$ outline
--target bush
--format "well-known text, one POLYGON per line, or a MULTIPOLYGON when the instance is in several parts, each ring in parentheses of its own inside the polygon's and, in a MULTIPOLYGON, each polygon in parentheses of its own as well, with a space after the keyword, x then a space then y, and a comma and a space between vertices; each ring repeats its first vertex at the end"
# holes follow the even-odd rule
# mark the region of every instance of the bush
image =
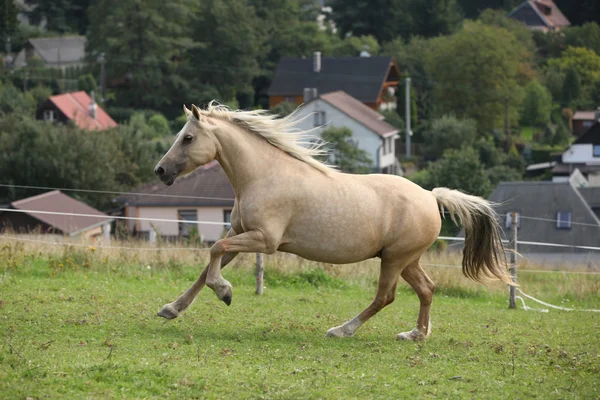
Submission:
POLYGON ((523 106, 521 112, 521 122, 530 126, 538 126, 546 124, 550 119, 550 114, 552 106, 552 97, 550 93, 546 88, 535 81, 531 81, 525 88, 525 97, 523 101, 523 106))
POLYGON ((150 125, 156 132, 160 136, 166 136, 170 134, 170 128, 168 120, 161 114, 157 113, 152 116, 148 121, 148 125, 150 125))
POLYGON ((459 149, 464 146, 468 147, 472 146, 477 136, 477 126, 475 121, 470 119, 459 119, 453 116, 444 116, 441 118, 437 119, 432 122, 430 129, 424 132, 424 137, 426 146, 426 150, 429 156, 435 159, 439 158, 448 149, 459 149))

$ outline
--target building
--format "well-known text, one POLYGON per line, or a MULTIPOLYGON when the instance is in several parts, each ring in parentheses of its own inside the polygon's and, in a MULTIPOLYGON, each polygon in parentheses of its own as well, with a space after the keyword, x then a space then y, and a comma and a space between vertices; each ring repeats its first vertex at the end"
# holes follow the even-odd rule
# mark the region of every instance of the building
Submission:
POLYGON ((119 214, 124 216, 150 219, 155 218, 182 221, 208 221, 215 224, 194 224, 145 220, 127 220, 127 229, 132 234, 147 237, 154 231, 163 238, 169 240, 189 236, 196 227, 204 241, 211 243, 221 238, 228 229, 234 202, 235 194, 227 176, 217 161, 212 161, 204 166, 200 167, 188 175, 178 178, 172 186, 167 186, 157 180, 134 189, 131 193, 118 197, 113 201, 121 206, 119 214))
POLYGON ((596 120, 580 137, 563 152, 560 163, 552 168, 553 182, 566 182, 574 171, 578 169, 588 181, 590 186, 600 186, 600 120, 596 120))
POLYGON ((384 121, 384 117, 355 98, 342 91, 336 91, 320 95, 308 102, 297 111, 298 128, 306 131, 319 128, 312 133, 318 136, 325 130, 331 127, 346 127, 352 131, 352 141, 360 149, 365 151, 373 161, 374 167, 374 172, 390 174, 398 174, 400 169, 395 157, 395 142, 398 137, 398 129, 384 121))
POLYGON ((514 19, 523 23, 530 29, 535 30, 539 30, 544 32, 553 31, 557 31, 565 27, 570 26, 570 22, 559 9, 552 0, 529 0, 523 2, 509 13, 506 17, 514 19))
POLYGON ((71 121, 82 130, 104 130, 119 126, 95 101, 93 97, 93 92, 91 97, 84 91, 79 91, 52 96, 43 104, 37 112, 37 118, 48 121, 65 123, 71 121))
POLYGON ((19 68, 38 63, 47 68, 58 68, 63 69, 75 67, 82 67, 85 63, 85 48, 86 40, 85 36, 63 36, 59 37, 37 38, 29 39, 22 50, 18 53, 14 61, 14 67, 19 68))
MULTIPOLYGON (((507 239, 511 238, 511 213, 517 212, 518 241, 559 244, 570 246, 581 246, 600 247, 600 221, 597 214, 600 203, 600 191, 586 186, 585 180, 581 180, 581 175, 575 173, 572 179, 565 182, 534 181, 520 182, 500 182, 488 199, 497 204, 496 210, 502 219, 503 237, 507 239)), ((551 264, 562 263, 567 265, 572 262, 583 263, 600 263, 600 252, 570 247, 554 247, 524 244, 518 244, 518 251, 526 260, 551 264)))
POLYGON ((308 58, 282 58, 277 67, 271 84, 268 91, 270 109, 282 102, 286 101, 298 106, 308 101, 307 94, 314 90, 318 93, 327 93, 337 91, 343 91, 374 110, 396 109, 396 103, 395 93, 400 77, 400 72, 393 58, 385 56, 343 57, 321 57, 320 52, 315 52, 312 59, 308 58))
POLYGON ((114 219, 90 206, 56 190, 50 192, 16 201, 2 207, 25 212, 12 212, 8 211, 0 212, 0 227, 1 231, 10 230, 20 233, 33 233, 63 235, 72 237, 99 238, 110 233, 110 226, 114 219), (44 214, 36 213, 35 211, 63 213, 84 214, 87 216, 79 216, 44 214))
POLYGON ((595 111, 577 111, 574 115, 572 119, 573 130, 573 134, 579 137, 595 123, 600 117, 600 108, 595 111))

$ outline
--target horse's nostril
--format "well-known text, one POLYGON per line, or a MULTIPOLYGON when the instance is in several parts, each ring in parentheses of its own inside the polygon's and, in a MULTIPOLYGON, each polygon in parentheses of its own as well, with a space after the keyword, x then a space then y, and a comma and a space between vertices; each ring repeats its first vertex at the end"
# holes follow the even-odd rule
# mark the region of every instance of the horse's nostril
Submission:
POLYGON ((164 176, 165 174, 165 169, 162 167, 160 166, 155 169, 155 174, 160 177, 164 176))

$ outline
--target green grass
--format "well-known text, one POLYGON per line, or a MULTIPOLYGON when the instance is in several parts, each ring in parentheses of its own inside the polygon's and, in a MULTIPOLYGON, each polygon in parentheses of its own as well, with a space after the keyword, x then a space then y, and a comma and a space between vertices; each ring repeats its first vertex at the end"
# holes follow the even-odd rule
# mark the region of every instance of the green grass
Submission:
MULTIPOLYGON (((83 259, 67 268, 63 263, 30 255, 16 264, 0 264, 0 399, 19 399, 206 398, 256 399, 371 398, 552 398, 587 399, 600 397, 600 314, 553 311, 542 313, 507 309, 507 293, 480 286, 463 290, 443 285, 434 300, 432 312, 433 334, 425 343, 396 342, 396 333, 413 329, 418 309, 417 297, 405 286, 399 287, 396 301, 370 320, 353 338, 335 339, 323 337, 327 329, 353 317, 371 301, 375 289, 371 278, 359 283, 341 279, 319 270, 309 269, 302 273, 286 273, 266 267, 264 296, 255 296, 252 269, 238 268, 223 270, 234 286, 233 304, 228 308, 209 290, 204 290, 186 313, 176 320, 166 321, 155 316, 160 307, 187 288, 200 270, 176 263, 147 269, 145 264, 98 266, 83 259)), ((522 285, 534 295, 572 307, 600 307, 598 292, 600 276, 582 277, 591 289, 582 293, 574 284, 571 293, 562 274, 522 274, 522 285)))
POLYGON ((534 127, 530 126, 522 126, 521 129, 521 138, 527 142, 531 142, 533 139, 534 127))

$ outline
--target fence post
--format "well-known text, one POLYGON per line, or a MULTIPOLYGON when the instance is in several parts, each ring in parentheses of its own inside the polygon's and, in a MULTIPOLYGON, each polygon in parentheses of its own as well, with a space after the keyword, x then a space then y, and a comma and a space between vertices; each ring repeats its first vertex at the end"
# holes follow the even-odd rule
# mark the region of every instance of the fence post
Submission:
POLYGON ((111 227, 110 223, 105 223, 107 224, 102 225, 103 237, 103 246, 108 247, 110 247, 110 237, 111 227))
POLYGON ((263 291, 263 274, 264 270, 263 263, 263 254, 261 253, 256 253, 256 294, 258 295, 262 295, 263 291))
MULTIPOLYGON (((518 227, 517 212, 511 212, 511 223, 510 262, 510 272, 512 280, 515 284, 517 280, 517 235, 518 227)), ((510 286, 509 291, 510 296, 509 301, 509 308, 514 309, 516 308, 516 289, 514 286, 510 286)))

